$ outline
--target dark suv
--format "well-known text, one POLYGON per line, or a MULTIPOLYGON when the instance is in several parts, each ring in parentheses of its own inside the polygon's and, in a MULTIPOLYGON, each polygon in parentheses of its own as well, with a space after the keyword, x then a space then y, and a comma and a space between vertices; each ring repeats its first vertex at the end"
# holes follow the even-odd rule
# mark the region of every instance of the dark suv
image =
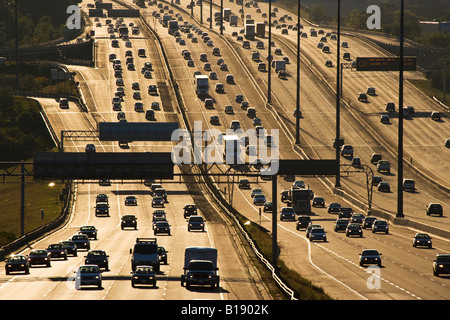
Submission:
POLYGON ((298 230, 302 229, 306 229, 311 221, 311 218, 309 216, 303 215, 299 215, 301 216, 298 216, 296 228, 298 230))
POLYGON ((121 217, 121 228, 122 230, 125 228, 134 228, 136 231, 137 227, 137 219, 134 215, 128 214, 121 217))
POLYGON ((440 216, 441 218, 443 215, 443 209, 441 204, 437 203, 431 203, 427 206, 426 213, 428 215, 435 214, 440 216))
POLYGON ((95 216, 102 215, 110 216, 109 215, 109 204, 106 202, 97 202, 95 208, 95 216))
POLYGON ((197 215, 197 209, 196 205, 192 204, 189 204, 184 206, 184 218, 186 218, 192 215, 197 215))
POLYGON ((433 262, 433 275, 438 276, 441 274, 450 274, 450 254, 438 254, 433 262))

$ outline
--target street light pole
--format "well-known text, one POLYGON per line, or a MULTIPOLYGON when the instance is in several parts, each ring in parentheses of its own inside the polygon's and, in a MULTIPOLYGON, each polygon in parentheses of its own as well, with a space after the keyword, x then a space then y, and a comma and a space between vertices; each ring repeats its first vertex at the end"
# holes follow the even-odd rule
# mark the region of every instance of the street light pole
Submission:
POLYGON ((336 78, 336 132, 335 147, 337 167, 335 186, 337 188, 341 188, 340 179, 340 89, 340 70, 341 72, 340 65, 340 0, 338 0, 337 17, 337 60, 336 71, 337 69, 336 78))
POLYGON ((300 144, 300 12, 301 0, 298 0, 298 8, 297 13, 298 17, 297 30, 297 82, 296 103, 296 144, 300 144))
POLYGON ((271 20, 272 14, 271 16, 272 8, 272 2, 273 1, 269 0, 269 32, 268 43, 268 65, 269 63, 268 70, 268 94, 267 101, 270 105, 271 101, 271 71, 272 67, 271 66, 272 62, 271 49, 271 32, 272 18, 271 20))
POLYGON ((403 82, 404 60, 404 0, 401 0, 400 33, 400 52, 399 75, 399 114, 398 137, 398 170, 397 193, 397 211, 396 218, 404 218, 403 207, 403 189, 402 185, 403 181, 403 82))

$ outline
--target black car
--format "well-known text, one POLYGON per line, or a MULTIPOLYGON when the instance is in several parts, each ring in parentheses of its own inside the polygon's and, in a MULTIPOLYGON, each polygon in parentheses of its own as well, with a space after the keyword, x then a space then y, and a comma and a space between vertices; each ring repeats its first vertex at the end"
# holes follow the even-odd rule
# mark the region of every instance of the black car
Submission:
POLYGON ((441 217, 443 216, 443 209, 441 204, 439 203, 431 203, 427 206, 426 213, 428 215, 429 215, 433 214, 438 215, 441 217))
POLYGON ((134 196, 127 196, 125 199, 125 205, 128 206, 136 206, 137 204, 137 198, 134 196))
POLYGON ((346 229, 346 236, 348 237, 351 235, 357 235, 360 237, 364 236, 363 235, 363 233, 361 225, 358 223, 349 223, 346 229))
POLYGON ((364 229, 368 228, 371 229, 374 221, 376 220, 376 217, 368 217, 364 218, 362 225, 363 230, 364 229))
POLYGON ((334 231, 338 232, 340 231, 344 231, 346 230, 349 223, 349 219, 342 218, 335 221, 334 230, 334 231))
POLYGON ((122 230, 125 228, 134 228, 136 231, 137 227, 137 219, 134 215, 128 214, 121 217, 121 228, 122 230))
POLYGON ((156 95, 158 94, 157 90, 157 86, 155 85, 149 85, 148 89, 148 93, 152 95, 156 95))
POLYGON ((130 274, 132 274, 131 281, 132 287, 135 287, 137 283, 138 284, 146 284, 151 285, 156 288, 156 285, 157 281, 155 272, 152 266, 136 266, 135 270, 130 274))
POLYGON ((296 229, 298 230, 302 229, 306 229, 310 223, 311 222, 311 218, 309 216, 305 215, 299 215, 297 220, 296 229))
POLYGON ((378 191, 383 192, 390 192, 390 186, 388 182, 386 181, 382 181, 378 184, 377 189, 378 191))
POLYGON ((374 264, 379 266, 377 267, 382 267, 381 257, 381 253, 378 253, 378 251, 374 249, 366 249, 362 251, 362 253, 358 255, 360 256, 359 263, 362 267, 367 264, 374 264))
POLYGON ((90 242, 88 236, 84 234, 77 234, 72 236, 71 241, 76 245, 77 249, 77 250, 82 248, 85 249, 90 250, 90 242))
POLYGON ((375 220, 372 226, 372 233, 380 232, 384 232, 386 234, 390 233, 389 232, 389 226, 386 220, 377 220, 379 219, 375 220))
POLYGON ((171 234, 171 230, 170 225, 167 221, 159 221, 155 223, 154 230, 154 235, 158 234, 159 233, 166 233, 169 235, 171 234))
POLYGON ((316 207, 325 207, 325 201, 323 197, 314 197, 312 201, 312 206, 314 207, 318 206, 316 207))
POLYGON ((339 213, 341 208, 341 205, 338 203, 330 203, 328 207, 328 208, 327 212, 330 213, 339 213))
POLYGON ((46 265, 47 267, 51 267, 51 258, 49 253, 44 249, 32 249, 28 255, 28 260, 30 268, 34 265, 46 265))
POLYGON ((433 262, 433 274, 434 276, 438 276, 441 274, 450 274, 450 254, 438 254, 433 262))
POLYGON ((66 241, 60 241, 60 243, 66 250, 68 255, 69 254, 70 254, 74 256, 77 256, 77 248, 74 242, 69 240, 64 240, 66 241))
POLYGON ((109 201, 109 199, 107 195, 105 194, 97 194, 96 199, 96 203, 102 202, 104 203, 108 203, 109 201))
POLYGON ((167 255, 168 251, 166 251, 164 247, 158 246, 158 252, 160 264, 161 263, 167 264, 168 259, 167 255))
POLYGON ((85 257, 85 264, 88 265, 96 265, 100 268, 104 268, 105 270, 109 270, 109 260, 108 262, 109 255, 107 255, 105 251, 101 250, 90 250, 85 257))
POLYGON ((67 260, 67 252, 64 246, 58 243, 59 244, 50 244, 46 249, 49 254, 51 258, 62 258, 65 260, 67 260))
POLYGON ((186 218, 192 215, 197 215, 197 209, 196 205, 192 204, 188 204, 190 205, 185 205, 183 209, 184 209, 184 215, 183 213, 184 218, 186 218))
POLYGON ((79 230, 79 234, 84 234, 88 236, 88 238, 91 238, 97 240, 97 229, 93 226, 81 226, 79 230))
POLYGON ((341 207, 339 211, 339 218, 351 218, 351 217, 353 213, 353 209, 349 207, 341 207))
POLYGON ((412 243, 413 247, 421 246, 425 246, 429 248, 432 248, 432 239, 428 234, 424 233, 416 233, 413 239, 412 243))
POLYGON ((250 189, 250 183, 248 179, 240 179, 239 184, 239 188, 242 189, 250 189))
POLYGON ((95 216, 102 215, 110 216, 109 215, 109 204, 106 202, 97 202, 95 206, 95 216))
POLYGON ((6 261, 5 268, 6 275, 8 275, 12 272, 19 271, 23 271, 26 273, 24 274, 29 274, 29 269, 30 265, 28 260, 26 256, 24 255, 13 255, 6 261))

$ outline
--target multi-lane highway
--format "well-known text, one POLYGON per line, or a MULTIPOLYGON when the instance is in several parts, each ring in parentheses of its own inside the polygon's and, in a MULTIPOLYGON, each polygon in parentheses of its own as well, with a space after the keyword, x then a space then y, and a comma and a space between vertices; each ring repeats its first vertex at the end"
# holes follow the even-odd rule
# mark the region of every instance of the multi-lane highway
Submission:
MULTIPOLYGON (((95 67, 67 66, 74 71, 89 112, 83 112, 72 102, 67 109, 61 109, 53 99, 39 99, 55 132, 63 130, 95 130, 100 121, 118 121, 118 112, 113 110, 111 102, 117 87, 110 53, 122 61, 125 96, 121 108, 129 122, 145 122, 145 112, 135 111, 135 102, 143 102, 145 111, 156 101, 162 107, 155 111, 157 122, 179 122, 181 127, 200 122, 203 130, 214 128, 224 132, 233 120, 239 120, 244 131, 256 126, 235 98, 241 93, 253 108, 265 129, 279 131, 277 150, 281 159, 331 159, 336 154, 331 142, 335 136, 336 41, 326 34, 334 30, 323 29, 331 54, 324 53, 317 47, 322 35, 313 38, 309 31, 322 29, 303 22, 303 31, 308 37, 301 37, 301 144, 294 147, 297 73, 296 32, 289 28, 287 34, 282 34, 282 28, 272 27, 273 53, 276 48, 282 49, 279 57, 289 57, 286 79, 281 79, 272 71, 271 105, 267 105, 267 72, 258 70, 251 52, 258 50, 263 62, 268 54, 267 38, 251 40, 248 50, 233 32, 241 36, 242 18, 235 28, 224 22, 225 29, 220 36, 217 24, 209 29, 209 3, 203 3, 203 24, 200 24, 200 7, 195 5, 192 18, 186 0, 177 5, 159 1, 166 9, 153 4, 140 9, 143 19, 125 18, 123 23, 139 25, 140 35, 130 35, 130 45, 119 39, 119 47, 114 47, 104 18, 91 22, 96 34, 95 67), (215 71, 218 79, 210 79, 210 95, 214 100, 213 108, 207 109, 195 93, 194 71, 208 75, 215 71), (179 23, 192 23, 194 27, 176 38, 161 23, 155 12, 179 17, 179 23), (125 64, 128 49, 134 58, 135 70, 128 70, 125 64), (151 77, 145 77, 141 70, 145 62, 153 62, 151 77), (154 96, 147 93, 148 85, 157 85, 160 94, 154 96), (183 105, 178 105, 173 86, 177 86, 183 105), (213 45, 205 43, 199 30, 207 33, 213 45), (224 85, 224 93, 213 91, 217 82, 224 85), (192 63, 183 57, 182 50, 190 50, 192 63), (228 70, 219 68, 218 59, 224 59, 228 70), (256 41, 264 41, 264 50, 256 48, 256 41), (234 84, 228 84, 225 77, 233 74, 234 84), (224 113, 227 105, 233 106, 234 113, 224 113), (210 116, 218 116, 219 122, 212 125, 210 116), (138 49, 145 49, 145 57, 138 57, 138 49), (135 91, 141 92, 141 99, 132 98, 135 91), (220 55, 212 55, 213 48, 220 48, 220 55), (325 66, 325 60, 331 60, 333 67, 325 66), (131 89, 136 81, 141 89, 131 89), (209 63, 212 70, 205 70, 205 63, 209 63), (199 58, 206 53, 206 62, 199 58), (169 69, 175 82, 170 81, 169 69), (155 39, 153 32, 158 35, 160 42, 155 39)), ((31 248, 42 248, 70 237, 83 225, 95 225, 99 232, 99 239, 92 241, 93 248, 104 250, 110 255, 110 270, 103 272, 103 290, 75 290, 73 272, 84 262, 83 253, 64 261, 52 261, 52 267, 32 267, 29 275, 1 275, 0 295, 1 299, 232 299, 237 300, 272 299, 240 243, 240 239, 202 185, 162 182, 168 193, 168 202, 165 207, 172 231, 170 236, 158 235, 158 243, 169 251, 169 263, 161 267, 156 290, 138 290, 130 286, 130 251, 137 237, 153 237, 150 188, 138 182, 124 183, 116 180, 109 186, 100 186, 94 181, 76 181, 75 204, 70 222, 63 228, 32 244, 21 254, 27 254, 31 248), (211 246, 218 249, 219 259, 220 287, 213 290, 187 289, 180 285, 184 249, 188 246, 211 246), (188 232, 182 206, 195 202, 201 204, 207 221, 206 232, 188 232), (97 193, 106 193, 110 200, 111 217, 96 217, 93 210, 97 193), (138 230, 120 230, 120 217, 130 213, 138 217, 138 230), (126 195, 135 195, 139 201, 137 207, 124 206, 126 195)), ((413 236, 422 230, 390 223, 388 234, 374 233, 364 228, 362 237, 348 237, 345 233, 333 231, 337 215, 327 211, 327 206, 334 201, 366 215, 364 205, 367 201, 366 177, 362 174, 342 175, 343 198, 334 193, 332 177, 315 178, 299 177, 318 196, 325 197, 326 207, 312 209, 311 220, 327 231, 327 242, 311 242, 304 230, 297 230, 295 221, 277 221, 280 258, 289 267, 322 288, 334 299, 445 300, 450 296, 448 276, 433 276, 432 267, 436 254, 450 253, 450 244, 444 233, 432 234, 433 248, 412 247, 413 236), (381 252, 382 268, 376 269, 359 266, 359 255, 363 249, 376 249, 381 252)), ((343 69, 343 96, 341 107, 341 135, 354 149, 354 155, 390 184, 390 192, 379 192, 374 185, 372 208, 396 216, 397 162, 396 156, 398 113, 391 113, 389 125, 379 122, 387 102, 398 102, 398 74, 393 72, 357 72, 353 69, 343 69), (392 164, 390 174, 378 173, 369 159, 373 153, 379 153, 392 164), (368 87, 375 87, 377 93, 366 103, 358 101, 358 94, 368 87)), ((450 134, 447 111, 406 81, 405 86, 405 106, 414 106, 415 114, 405 119, 405 157, 404 176, 415 180, 417 190, 404 193, 404 214, 407 219, 448 231, 450 164, 444 141, 450 134), (432 202, 440 203, 445 211, 442 217, 425 215, 425 206, 432 202), (430 119, 431 111, 440 111, 444 116, 440 122, 430 119)), ((254 204, 250 190, 239 189, 234 186, 233 207, 248 219, 271 231, 273 214, 258 211, 262 207, 254 204)), ((127 150, 120 148, 117 143, 106 143, 91 139, 98 151, 172 151, 173 143, 132 142, 127 150)), ((349 45, 340 51, 350 53, 351 60, 359 56, 381 56, 385 54, 372 44, 349 33, 340 38, 349 45)), ((259 22, 267 20, 261 16, 269 11, 266 3, 259 3, 260 12, 254 7, 244 7, 244 14, 259 22)), ((64 150, 83 152, 87 141, 71 139, 64 142, 64 150)), ((285 205, 277 195, 271 195, 271 183, 251 184, 261 188, 269 202, 275 196, 279 199, 277 212, 285 205)), ((279 177, 277 190, 289 190, 293 181, 279 177)), ((226 1, 224 6, 238 16, 242 6, 226 1)), ((298 18, 280 9, 273 20, 286 14, 293 16, 285 24, 294 26, 298 18)), ((407 72, 406 78, 420 77, 419 72, 407 72)), ((342 158, 341 164, 350 164, 352 159, 342 158)), ((82 1, 83 8, 91 1, 82 1)), ((220 9, 214 5, 213 13, 220 9)), ((217 184, 222 191, 225 185, 217 184)))

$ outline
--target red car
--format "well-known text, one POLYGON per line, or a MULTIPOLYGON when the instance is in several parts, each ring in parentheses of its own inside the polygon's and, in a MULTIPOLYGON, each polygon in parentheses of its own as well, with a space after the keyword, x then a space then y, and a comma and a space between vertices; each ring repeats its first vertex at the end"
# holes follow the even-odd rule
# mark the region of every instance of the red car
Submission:
POLYGON ((48 250, 40 249, 34 249, 28 254, 28 259, 30 266, 37 265, 45 265, 48 267, 52 266, 51 265, 51 259, 50 254, 46 251, 48 250))

